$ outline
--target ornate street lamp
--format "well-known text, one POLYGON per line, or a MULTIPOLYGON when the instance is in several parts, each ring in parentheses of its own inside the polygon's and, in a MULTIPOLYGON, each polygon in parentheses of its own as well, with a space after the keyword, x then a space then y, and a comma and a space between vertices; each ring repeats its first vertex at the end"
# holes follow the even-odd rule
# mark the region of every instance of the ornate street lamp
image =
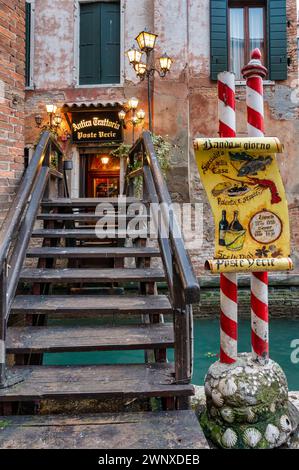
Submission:
POLYGON ((48 129, 53 132, 57 132, 57 130, 60 126, 62 122, 62 118, 61 114, 56 114, 57 108, 58 107, 54 104, 47 104, 46 106, 46 110, 49 117, 49 120, 47 124, 42 125, 43 121, 43 117, 39 114, 35 116, 35 120, 37 128, 48 129))
POLYGON ((138 98, 132 97, 127 101, 129 102, 127 102, 129 110, 136 110, 138 106, 139 102, 138 98))
POLYGON ((158 35, 148 32, 146 29, 139 33, 137 37, 135 38, 141 51, 148 52, 154 49, 156 41, 158 35))
POLYGON ((49 116, 49 123, 51 129, 53 125, 53 116, 55 115, 57 108, 57 106, 53 104, 47 104, 46 107, 47 112, 49 116))
POLYGON ((134 66, 140 62, 142 56, 142 52, 141 52, 133 45, 131 49, 130 49, 126 52, 129 62, 134 66))
POLYGON ((60 114, 55 114, 53 118, 53 125, 56 127, 60 127, 62 120, 62 118, 60 114))
POLYGON ((143 109, 139 109, 141 110, 138 110, 136 114, 137 118, 141 121, 145 119, 145 111, 143 109))
POLYGON ((137 110, 138 104, 139 104, 139 100, 135 97, 131 97, 127 102, 125 105, 125 110, 123 109, 118 112, 118 116, 124 128, 126 128, 127 123, 131 123, 132 127, 132 140, 134 144, 135 136, 135 127, 143 122, 145 118, 145 111, 141 109, 137 110), (131 118, 126 121, 125 122, 126 115, 131 112, 132 114, 131 118))
POLYGON ((169 73, 173 61, 165 52, 159 59, 159 68, 155 68, 153 55, 158 35, 150 32, 145 29, 137 35, 136 40, 140 50, 136 49, 134 45, 127 53, 128 58, 130 63, 133 67, 137 77, 139 77, 140 81, 147 79, 148 99, 149 126, 149 130, 153 132, 152 113, 152 91, 151 82, 156 72, 162 79, 169 73), (146 63, 141 62, 141 58, 143 51, 146 55, 146 63))
POLYGON ((161 71, 161 77, 163 73, 163 77, 164 76, 169 72, 173 61, 172 60, 165 52, 159 59, 161 71))

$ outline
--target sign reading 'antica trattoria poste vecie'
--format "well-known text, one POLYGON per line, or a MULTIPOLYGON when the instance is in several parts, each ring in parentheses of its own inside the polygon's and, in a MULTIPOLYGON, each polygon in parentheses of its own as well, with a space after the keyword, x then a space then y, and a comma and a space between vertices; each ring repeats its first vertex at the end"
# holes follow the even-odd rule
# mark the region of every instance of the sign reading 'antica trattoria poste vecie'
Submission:
POLYGON ((72 118, 72 138, 74 143, 99 142, 118 142, 122 141, 122 127, 118 117, 118 111, 97 111, 95 112, 83 112, 73 113, 72 118))

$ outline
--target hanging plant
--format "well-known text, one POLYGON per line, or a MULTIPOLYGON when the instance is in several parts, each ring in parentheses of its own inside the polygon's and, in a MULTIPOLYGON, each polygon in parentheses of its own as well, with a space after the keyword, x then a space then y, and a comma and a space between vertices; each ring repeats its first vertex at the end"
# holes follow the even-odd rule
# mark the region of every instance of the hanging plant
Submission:
POLYGON ((130 152, 131 145, 125 143, 121 143, 118 147, 110 152, 111 155, 117 157, 127 157, 129 154, 129 150, 130 152))
POLYGON ((58 168, 58 155, 55 151, 55 153, 51 154, 50 158, 50 162, 49 164, 50 168, 57 170, 58 168))
MULTIPOLYGON (((166 178, 167 172, 170 166, 170 152, 175 146, 169 142, 162 136, 153 134, 152 139, 155 151, 163 176, 166 178)), ((132 145, 122 143, 119 147, 111 152, 111 155, 121 157, 128 157, 132 145)), ((137 176, 134 180, 135 193, 137 197, 140 197, 142 192, 143 179, 142 176, 137 176)), ((142 158, 137 158, 134 162, 134 164, 129 167, 129 171, 134 171, 142 167, 142 158)))

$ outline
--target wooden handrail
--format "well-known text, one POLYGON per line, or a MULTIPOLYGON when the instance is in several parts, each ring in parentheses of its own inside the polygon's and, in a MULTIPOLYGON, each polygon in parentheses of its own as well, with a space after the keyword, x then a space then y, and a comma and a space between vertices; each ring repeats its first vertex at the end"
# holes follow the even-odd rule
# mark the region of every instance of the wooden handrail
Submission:
POLYGON ((39 174, 40 168, 43 163, 45 152, 50 141, 53 147, 61 154, 63 154, 61 149, 49 131, 44 131, 38 143, 28 166, 25 172, 15 197, 7 214, 3 222, 0 233, 0 270, 8 252, 12 241, 17 230, 18 224, 19 224, 24 210, 38 174, 39 174))
MULTIPOLYGON (((171 242, 174 260, 178 271, 184 293, 185 300, 188 305, 199 301, 200 291, 199 284, 194 272, 189 256, 185 248, 182 237, 177 236, 180 232, 175 216, 173 214, 173 222, 169 228, 169 237, 171 242)), ((150 132, 145 131, 132 148, 130 154, 133 155, 141 150, 144 154, 147 163, 150 169, 160 204, 162 203, 171 206, 172 202, 169 192, 158 161, 150 132)))
MULTIPOLYGON (((131 149, 129 156, 130 165, 127 171, 128 193, 132 195, 134 188, 133 178, 141 175, 138 170, 130 171, 130 167, 135 166, 135 161, 141 157, 143 174, 143 200, 155 205, 151 213, 156 231, 167 282, 174 315, 175 357, 175 377, 176 383, 190 383, 193 369, 193 328, 192 303, 199 302, 200 291, 199 284, 194 272, 189 256, 185 248, 181 232, 171 207, 172 201, 156 155, 150 132, 144 132, 131 149), (165 227, 160 227, 159 210, 162 217, 165 227)), ((187 399, 181 398, 182 402, 179 406, 188 407, 187 399)))
POLYGON ((28 205, 28 210, 27 210, 23 220, 21 226, 15 246, 10 261, 11 268, 9 272, 7 284, 7 298, 8 306, 7 316, 8 316, 14 297, 17 287, 22 266, 26 255, 26 251, 31 237, 31 233, 33 228, 41 199, 47 183, 49 171, 49 167, 43 166, 40 172, 37 183, 32 193, 30 201, 28 205))
MULTIPOLYGON (((48 131, 44 131, 36 147, 32 158, 25 172, 15 197, 7 214, 3 223, 0 233, 0 388, 7 386, 5 362, 5 343, 7 323, 12 303, 17 287, 22 266, 26 255, 26 251, 30 240, 32 230, 39 207, 40 202, 45 192, 49 178, 50 172, 50 156, 53 148, 61 158, 63 156, 63 152, 53 135, 48 131)), ((58 178, 58 192, 61 188, 62 176, 61 171, 52 171, 52 175, 58 178)), ((58 170, 62 169, 62 158, 58 159, 58 170)))

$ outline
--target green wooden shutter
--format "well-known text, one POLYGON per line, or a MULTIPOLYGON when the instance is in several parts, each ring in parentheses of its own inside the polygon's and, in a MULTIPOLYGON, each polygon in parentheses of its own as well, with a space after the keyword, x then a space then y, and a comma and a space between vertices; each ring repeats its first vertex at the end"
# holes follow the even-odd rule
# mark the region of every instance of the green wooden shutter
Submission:
POLYGON ((114 84, 120 82, 120 3, 102 3, 101 8, 101 83, 107 83, 114 84))
POLYGON ((100 66, 100 52, 101 54, 100 35, 101 9, 101 4, 97 2, 95 3, 80 3, 80 48, 79 53, 80 57, 79 72, 79 83, 83 85, 88 84, 96 84, 100 83, 100 77, 101 73, 100 66))
POLYGON ((217 80, 218 73, 223 71, 228 70, 228 9, 227 0, 211 0, 210 3, 210 69, 210 75, 212 80, 217 80))
POLYGON ((268 7, 267 11, 268 17, 268 54, 269 76, 270 80, 283 80, 287 79, 287 35, 286 4, 286 0, 268 0, 268 7))
POLYGON ((26 2, 26 13, 25 34, 25 86, 30 86, 30 75, 31 71, 30 66, 31 56, 30 58, 31 37, 31 3, 26 2))

